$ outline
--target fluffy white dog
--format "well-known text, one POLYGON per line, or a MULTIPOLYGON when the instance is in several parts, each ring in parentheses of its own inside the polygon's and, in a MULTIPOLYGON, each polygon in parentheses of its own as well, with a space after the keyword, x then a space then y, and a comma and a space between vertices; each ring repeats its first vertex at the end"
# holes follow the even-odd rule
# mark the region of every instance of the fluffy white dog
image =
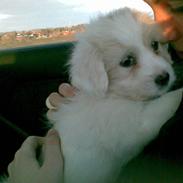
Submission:
POLYGON ((70 72, 72 84, 78 88, 80 92, 75 97, 71 98, 69 103, 62 104, 59 110, 51 114, 50 119, 62 137, 62 145, 65 163, 64 176, 64 183, 111 183, 115 182, 120 170, 124 165, 141 151, 145 145, 157 135, 161 127, 175 112, 179 105, 182 95, 182 91, 178 91, 167 93, 175 80, 175 76, 171 66, 171 62, 168 53, 159 42, 163 41, 160 29, 147 15, 125 8, 110 13, 92 21, 87 27, 85 32, 81 34, 70 61, 70 72))
POLYGON ((114 183, 122 167, 142 150, 145 145, 157 135, 161 127, 175 112, 179 105, 182 95, 180 90, 171 93, 167 93, 175 80, 174 74, 168 54, 159 42, 163 40, 160 28, 146 15, 126 8, 121 9, 100 17, 96 20, 92 21, 87 27, 85 32, 81 34, 70 61, 71 68, 70 72, 72 84, 79 89, 77 95, 70 99, 69 103, 62 104, 59 110, 53 113, 49 117, 54 126, 59 132, 62 138, 62 145, 65 163, 64 176, 64 183, 114 183))

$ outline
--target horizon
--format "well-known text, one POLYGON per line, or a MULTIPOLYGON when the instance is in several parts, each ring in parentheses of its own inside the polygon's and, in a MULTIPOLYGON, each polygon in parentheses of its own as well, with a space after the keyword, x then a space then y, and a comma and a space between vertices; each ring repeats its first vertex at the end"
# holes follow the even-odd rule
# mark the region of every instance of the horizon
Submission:
POLYGON ((147 12, 152 14, 151 8, 141 0, 135 0, 131 1, 127 0, 115 0, 106 3, 106 0, 72 0, 68 1, 64 0, 17 0, 16 3, 11 0, 1 0, 0 15, 0 32, 24 31, 36 29, 43 29, 59 27, 65 27, 76 26, 74 25, 89 23, 89 20, 95 17, 100 13, 106 13, 115 9, 126 7, 134 8, 138 10, 147 12))

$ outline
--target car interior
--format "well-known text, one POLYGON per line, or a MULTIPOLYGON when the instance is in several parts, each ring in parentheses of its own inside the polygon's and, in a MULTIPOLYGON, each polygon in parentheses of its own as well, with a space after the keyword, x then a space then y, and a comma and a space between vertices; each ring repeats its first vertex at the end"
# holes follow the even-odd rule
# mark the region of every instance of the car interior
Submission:
POLYGON ((49 128, 45 117, 47 110, 45 103, 46 99, 50 93, 58 90, 59 83, 68 82, 68 70, 66 64, 72 50, 74 43, 58 43, 56 44, 51 44, 35 46, 30 46, 19 48, 15 48, 0 50, 0 99, 1 103, 0 108, 0 142, 1 146, 0 155, 0 172, 2 173, 6 169, 7 165, 13 158, 16 151, 27 136, 34 135, 43 136, 49 128))
MULTIPOLYGON (((47 109, 45 103, 46 99, 50 93, 58 90, 58 85, 64 82, 69 82, 68 71, 68 66, 67 64, 74 46, 75 42, 67 42, 65 43, 56 43, 32 46, 28 46, 17 48, 1 49, 0 52, 0 148, 0 173, 6 172, 8 164, 13 160, 15 152, 19 149, 22 143, 27 138, 25 137, 33 135, 40 136, 44 136, 50 127, 46 122, 47 121, 46 116, 47 109)), ((125 169, 123 178, 123 182, 128 179, 133 180, 130 182, 143 182, 142 177, 146 176, 146 183, 155 182, 157 183, 158 177, 161 177, 161 182, 171 182, 172 178, 178 180, 172 182, 180 182, 183 177, 182 169, 183 171, 183 145, 182 141, 183 137, 183 122, 182 118, 183 106, 182 102, 177 112, 161 129, 158 137, 149 144, 140 155, 130 162, 125 169)), ((175 69, 178 75, 178 84, 175 88, 183 85, 182 63, 174 63, 175 69)))

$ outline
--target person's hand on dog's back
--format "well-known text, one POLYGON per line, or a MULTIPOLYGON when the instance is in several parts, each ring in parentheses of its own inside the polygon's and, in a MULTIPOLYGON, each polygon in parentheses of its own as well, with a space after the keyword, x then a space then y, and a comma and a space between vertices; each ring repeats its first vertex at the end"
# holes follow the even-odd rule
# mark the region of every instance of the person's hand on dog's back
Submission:
POLYGON ((25 140, 20 149, 16 152, 14 160, 9 164, 8 168, 9 178, 8 180, 12 183, 62 183, 63 181, 63 158, 60 146, 60 141, 58 133, 54 130, 50 130, 45 138, 41 137, 37 137, 35 136, 29 137, 25 140), (42 151, 43 160, 41 164, 40 163, 37 159, 36 154, 36 150, 41 147, 43 146, 44 144, 44 151, 42 151))
POLYGON ((48 114, 57 109, 58 109, 58 107, 62 102, 63 104, 63 100, 65 100, 65 98, 74 96, 76 91, 77 91, 77 89, 67 83, 64 83, 60 85, 58 89, 58 92, 54 92, 50 94, 46 100, 46 104, 48 108, 49 109, 48 114))

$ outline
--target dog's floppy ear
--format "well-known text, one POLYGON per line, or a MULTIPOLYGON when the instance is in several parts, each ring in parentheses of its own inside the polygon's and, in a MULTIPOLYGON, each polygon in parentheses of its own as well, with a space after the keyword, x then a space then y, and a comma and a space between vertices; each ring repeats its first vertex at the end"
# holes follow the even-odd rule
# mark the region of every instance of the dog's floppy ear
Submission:
POLYGON ((103 59, 100 52, 99 51, 93 44, 86 41, 80 41, 76 46, 75 50, 74 51, 73 56, 70 63, 71 65, 70 71, 72 84, 82 91, 82 90, 88 93, 92 94, 103 95, 106 93, 108 86, 108 78, 103 61, 103 59))

